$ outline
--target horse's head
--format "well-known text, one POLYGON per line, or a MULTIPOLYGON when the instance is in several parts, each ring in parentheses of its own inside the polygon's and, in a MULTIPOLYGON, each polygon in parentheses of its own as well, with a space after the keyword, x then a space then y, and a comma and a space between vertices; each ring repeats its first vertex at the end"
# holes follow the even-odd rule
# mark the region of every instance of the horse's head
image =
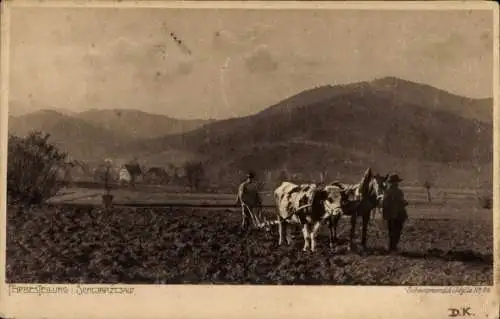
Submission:
POLYGON ((384 176, 383 176, 379 174, 375 174, 372 183, 373 187, 373 192, 375 196, 377 205, 383 198, 385 191, 388 189, 389 185, 387 181, 389 176, 389 173, 384 176))
POLYGON ((371 168, 368 168, 365 172, 359 187, 359 196, 361 200, 365 200, 370 202, 374 206, 378 206, 378 204, 382 199, 387 188, 387 182, 386 182, 388 175, 384 176, 378 174, 373 174, 371 168))

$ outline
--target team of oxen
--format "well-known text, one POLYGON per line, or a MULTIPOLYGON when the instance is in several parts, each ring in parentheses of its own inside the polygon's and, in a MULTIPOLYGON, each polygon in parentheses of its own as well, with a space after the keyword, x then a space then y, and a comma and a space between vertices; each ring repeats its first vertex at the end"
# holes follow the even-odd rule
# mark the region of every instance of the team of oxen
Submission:
POLYGON ((269 229, 271 225, 278 225, 279 239, 279 245, 291 243, 291 227, 301 226, 304 240, 304 251, 310 250, 314 252, 317 246, 316 239, 322 224, 328 223, 330 247, 333 247, 338 238, 338 223, 343 215, 350 216, 349 250, 353 250, 356 225, 358 218, 362 218, 362 231, 361 246, 366 250, 367 230, 373 210, 380 207, 386 185, 387 175, 383 176, 373 173, 369 167, 358 184, 349 184, 338 182, 325 185, 311 184, 302 184, 298 185, 290 182, 282 182, 275 190, 273 195, 277 208, 276 220, 259 223, 258 227, 269 229))

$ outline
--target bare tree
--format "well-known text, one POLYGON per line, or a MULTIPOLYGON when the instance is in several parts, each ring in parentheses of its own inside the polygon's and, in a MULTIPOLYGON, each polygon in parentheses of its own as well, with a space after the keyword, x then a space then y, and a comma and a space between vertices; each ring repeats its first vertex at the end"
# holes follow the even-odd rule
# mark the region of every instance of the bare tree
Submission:
POLYGON ((186 176, 189 186, 192 190, 198 190, 203 179, 205 174, 203 166, 204 165, 200 162, 188 162, 184 164, 184 168, 186 176))
POLYGON ((326 170, 320 172, 320 183, 322 184, 326 183, 326 182, 328 179, 328 171, 326 170))
POLYGON ((432 184, 429 180, 425 180, 423 186, 426 190, 427 196, 427 200, 430 204, 432 201, 431 194, 430 190, 432 186, 432 184))
POLYGON ((112 163, 111 159, 106 159, 104 162, 104 169, 102 177, 104 186, 105 193, 102 196, 102 198, 103 204, 105 208, 109 208, 111 205, 114 196, 112 195, 111 194, 111 188, 110 184, 111 178, 111 173, 112 163))
POLYGON ((101 163, 100 163, 95 172, 95 178, 96 178, 98 182, 102 183, 105 194, 109 194, 111 187, 111 182, 113 181, 112 166, 113 168, 112 160, 110 159, 106 159, 101 163))
POLYGON ((422 182, 422 186, 426 191, 427 202, 430 203, 432 202, 431 189, 434 185, 433 186, 435 179, 434 170, 430 164, 426 163, 421 163, 419 168, 417 172, 418 172, 418 179, 422 182))
POLYGON ((270 170, 265 170, 264 174, 264 178, 265 186, 268 187, 272 187, 273 174, 272 173, 270 170))
POLYGON ((105 162, 105 168, 103 176, 103 178, 105 193, 107 195, 111 194, 110 193, 111 187, 110 189, 111 173, 112 162, 110 159, 106 159, 105 162))

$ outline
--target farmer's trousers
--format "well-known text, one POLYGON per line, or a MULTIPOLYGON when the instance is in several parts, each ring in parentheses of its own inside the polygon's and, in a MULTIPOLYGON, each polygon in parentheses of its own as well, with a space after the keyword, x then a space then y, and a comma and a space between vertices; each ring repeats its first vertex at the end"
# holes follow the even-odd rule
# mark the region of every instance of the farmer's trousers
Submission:
POLYGON ((262 212, 260 209, 261 206, 248 206, 242 205, 242 220, 241 229, 244 231, 248 230, 249 227, 251 223, 256 227, 259 227, 259 225, 262 221, 262 212))
POLYGON ((250 210, 251 208, 247 206, 242 205, 242 219, 241 230, 245 231, 248 230, 249 226, 249 225, 252 221, 251 220, 250 210))
POLYGON ((401 237, 402 230, 406 219, 402 219, 398 218, 396 219, 390 219, 386 220, 388 230, 389 248, 390 251, 396 250, 401 237))

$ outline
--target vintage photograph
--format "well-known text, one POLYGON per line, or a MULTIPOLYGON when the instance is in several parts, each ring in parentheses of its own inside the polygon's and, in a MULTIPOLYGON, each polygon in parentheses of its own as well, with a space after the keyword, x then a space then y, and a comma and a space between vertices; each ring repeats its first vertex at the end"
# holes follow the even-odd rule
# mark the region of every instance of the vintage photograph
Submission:
POLYGON ((493 119, 494 97, 494 10, 485 10, 293 9, 98 7, 23 7, 10 8, 8 78, 8 112, 7 161, 6 259, 5 276, 6 283, 66 284, 245 285, 493 286, 493 119))

